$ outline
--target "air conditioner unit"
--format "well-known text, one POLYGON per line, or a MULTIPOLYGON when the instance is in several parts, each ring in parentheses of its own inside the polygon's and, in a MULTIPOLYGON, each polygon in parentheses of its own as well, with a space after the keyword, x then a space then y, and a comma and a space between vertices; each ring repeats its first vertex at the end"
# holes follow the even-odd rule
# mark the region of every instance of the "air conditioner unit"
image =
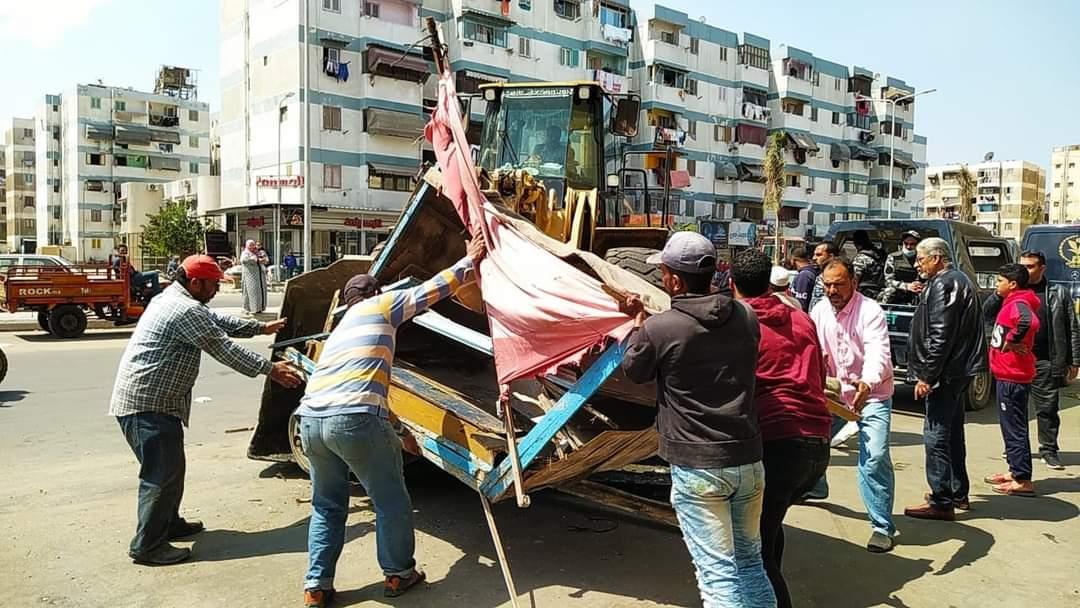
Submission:
POLYGON ((148 187, 148 191, 155 192, 159 190, 160 186, 157 184, 150 184, 148 187))
POLYGON ((462 46, 470 47, 474 46, 474 42, 467 40, 462 41, 462 46))
POLYGON ((805 189, 805 193, 808 194, 812 194, 814 193, 814 189, 813 187, 809 187, 805 189))
POLYGON ((740 149, 739 148, 738 144, 730 144, 728 148, 729 153, 730 152, 736 152, 740 149))
POLYGON ((873 161, 868 160, 864 160, 864 166, 867 170, 868 169, 872 168, 873 164, 873 161))
POLYGON ((507 54, 514 54, 515 52, 514 48, 510 47, 507 47, 505 50, 507 54))

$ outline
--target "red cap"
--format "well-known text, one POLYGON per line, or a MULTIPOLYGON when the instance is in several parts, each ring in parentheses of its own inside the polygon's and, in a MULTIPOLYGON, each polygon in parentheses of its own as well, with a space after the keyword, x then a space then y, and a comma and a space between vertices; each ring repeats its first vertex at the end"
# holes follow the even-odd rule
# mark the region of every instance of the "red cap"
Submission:
POLYGON ((181 265, 189 279, 213 280, 220 280, 224 278, 224 274, 216 261, 212 258, 206 255, 191 255, 184 259, 181 265))

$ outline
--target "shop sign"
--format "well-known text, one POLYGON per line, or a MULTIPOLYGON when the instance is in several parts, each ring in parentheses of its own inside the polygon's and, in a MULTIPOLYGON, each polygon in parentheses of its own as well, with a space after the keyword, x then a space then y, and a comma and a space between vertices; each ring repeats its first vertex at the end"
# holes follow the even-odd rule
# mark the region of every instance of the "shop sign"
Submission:
POLYGON ((272 175, 268 176, 256 176, 256 186, 268 188, 302 188, 304 184, 304 177, 301 175, 275 176, 272 175))
POLYGON ((739 246, 750 247, 756 245, 757 237, 757 225, 749 222, 730 222, 728 226, 728 232, 729 244, 733 246, 739 246))
POLYGON ((713 243, 714 246, 719 247, 727 246, 728 242, 727 227, 724 222, 707 220, 699 220, 699 232, 713 243))
POLYGON ((252 228, 259 228, 265 225, 265 219, 261 216, 255 216, 247 218, 246 223, 247 227, 252 228))
POLYGON ((346 218, 343 222, 345 226, 357 228, 370 229, 378 229, 383 227, 383 221, 379 218, 365 218, 355 217, 353 218, 346 218))

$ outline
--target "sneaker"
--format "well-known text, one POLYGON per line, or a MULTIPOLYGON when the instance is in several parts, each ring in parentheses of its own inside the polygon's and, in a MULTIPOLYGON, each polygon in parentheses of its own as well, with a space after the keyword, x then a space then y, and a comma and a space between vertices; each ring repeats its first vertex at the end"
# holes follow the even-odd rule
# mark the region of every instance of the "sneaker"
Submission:
POLYGON ((324 608, 329 605, 335 593, 333 589, 326 590, 320 589, 304 589, 304 608, 324 608))
POLYGON ((422 582, 426 579, 426 574, 422 571, 418 569, 414 569, 411 573, 404 577, 396 575, 386 577, 384 581, 384 597, 397 597, 402 595, 415 585, 422 582))
POLYGON ((197 520, 188 521, 181 518, 174 521, 170 527, 168 540, 181 540, 195 535, 203 531, 205 528, 202 522, 197 520))
POLYGON ((855 435, 858 433, 858 424, 854 421, 848 421, 833 437, 830 443, 830 447, 837 448, 843 445, 855 435))
POLYGON ((1065 467, 1060 460, 1057 454, 1045 453, 1041 455, 1042 462, 1050 469, 1060 471, 1065 470, 1065 467))
POLYGON ((894 546, 894 541, 892 537, 874 530, 867 544, 868 551, 872 553, 885 553, 891 551, 894 546))
POLYGON ((132 556, 134 563, 142 565, 157 566, 171 565, 182 562, 190 558, 191 554, 190 549, 176 547, 166 542, 142 556, 132 556))

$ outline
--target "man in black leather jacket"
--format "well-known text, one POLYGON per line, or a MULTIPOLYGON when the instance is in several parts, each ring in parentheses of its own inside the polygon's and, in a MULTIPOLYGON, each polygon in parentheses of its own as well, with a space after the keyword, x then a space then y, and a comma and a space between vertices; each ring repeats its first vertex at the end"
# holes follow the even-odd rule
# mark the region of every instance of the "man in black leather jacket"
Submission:
MULTIPOLYGON (((1073 300, 1060 285, 1050 285, 1045 277, 1046 261, 1044 253, 1039 251, 1023 251, 1019 262, 1028 270, 1030 278, 1029 286, 1041 300, 1038 315, 1040 323, 1033 349, 1036 359, 1036 377, 1032 383, 1029 400, 1036 412, 1040 456, 1047 467, 1056 470, 1065 469, 1058 456, 1059 413, 1060 405, 1059 390, 1076 377, 1080 358, 1080 322, 1075 316, 1073 300)), ((986 300, 984 307, 986 316, 996 316, 1002 304, 1001 298, 994 293, 986 300)))
POLYGON ((925 239, 917 245, 916 264, 926 283, 912 321, 908 355, 909 379, 916 381, 915 399, 925 399, 924 438, 927 480, 931 489, 924 504, 905 509, 905 515, 923 519, 954 520, 956 508, 967 509, 970 482, 966 470, 966 451, 964 435, 964 398, 971 378, 988 370, 987 351, 980 300, 975 287, 966 275, 952 266, 950 248, 944 240, 935 237, 925 239))

